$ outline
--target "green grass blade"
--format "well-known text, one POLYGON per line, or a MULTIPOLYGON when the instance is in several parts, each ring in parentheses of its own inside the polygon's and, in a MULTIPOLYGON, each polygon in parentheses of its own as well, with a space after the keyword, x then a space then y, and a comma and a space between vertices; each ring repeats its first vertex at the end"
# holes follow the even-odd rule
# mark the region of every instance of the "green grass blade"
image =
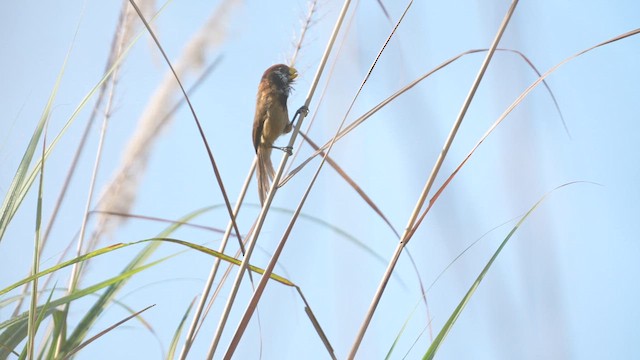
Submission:
MULTIPOLYGON (((219 258, 236 265, 240 265, 241 261, 235 258, 208 248, 203 246, 176 239, 164 238, 152 238, 129 243, 120 243, 96 250, 86 254, 59 264, 44 270, 36 274, 25 278, 5 288, 0 290, 0 295, 3 295, 14 289, 31 281, 35 278, 39 278, 76 263, 82 261, 114 251, 121 248, 127 247, 145 242, 154 242, 159 241, 170 242, 182 245, 219 258)), ((292 282, 274 273, 271 278, 287 286, 294 286, 292 282)), ((263 274, 263 269, 251 265, 250 269, 256 273, 263 274)))
POLYGON ((0 290, 0 295, 4 295, 10 291, 35 279, 49 274, 76 263, 101 255, 105 254, 118 249, 124 247, 128 246, 128 244, 116 244, 104 248, 93 251, 89 253, 64 262, 39 272, 38 273, 25 278, 5 288, 0 290))
MULTIPOLYGON (((182 240, 167 238, 152 238, 125 244, 121 243, 99 249, 49 268, 19 281, 0 291, 0 296, 35 279, 80 262, 126 247, 146 242, 153 242, 138 254, 138 255, 120 275, 50 302, 47 309, 41 306, 37 308, 36 312, 40 313, 43 318, 54 313, 56 307, 64 305, 105 288, 109 288, 98 300, 76 328, 73 334, 63 343, 64 349, 61 354, 66 354, 80 344, 93 322, 127 280, 139 272, 145 270, 166 260, 174 255, 166 257, 146 265, 133 267, 147 259, 151 252, 162 242, 169 242, 185 246, 216 257, 236 265, 240 265, 242 261, 208 248, 182 240)), ((0 335, 0 359, 9 355, 11 350, 27 337, 28 311, 0 324, 0 330, 5 329, 0 335), (13 343, 14 347, 10 347, 13 343)), ((53 316, 56 323, 57 334, 64 335, 66 326, 65 319, 57 319, 53 316)), ((292 282, 276 274, 271 274, 272 279, 289 286, 295 286, 292 282)), ((168 235, 183 224, 176 223, 160 234, 168 235)), ((187 216, 186 220, 208 210, 207 208, 193 212, 187 216)), ((261 274, 265 273, 263 269, 250 265, 250 270, 261 274)))
MULTIPOLYGON (((57 79, 52 92, 38 124, 21 162, 20 163, 6 196, 0 209, 0 241, 1 241, 8 226, 20 205, 36 178, 42 166, 42 161, 38 161, 30 173, 28 167, 32 160, 34 152, 44 127, 45 121, 49 116, 70 53, 70 50, 65 60, 61 71, 57 79)), ((85 96, 80 102, 67 121, 48 147, 45 153, 44 159, 47 159, 51 152, 91 98, 98 90, 110 77, 114 71, 126 57, 128 53, 145 32, 141 31, 123 51, 121 55, 115 59, 111 67, 98 82, 85 96)), ((159 10, 151 20, 153 22, 163 10, 171 1, 167 1, 159 10)))
MULTIPOLYGON (((118 292, 126 285, 127 281, 122 281, 111 286, 103 293, 86 314, 75 328, 73 332, 66 341, 67 344, 63 350, 63 353, 79 346, 90 329, 92 325, 114 299, 118 292)), ((152 241, 134 257, 122 271, 122 273, 126 273, 138 267, 148 259, 160 245, 161 241, 152 241)), ((211 209, 209 207, 200 209, 188 214, 169 226, 158 235, 158 238, 165 238, 181 227, 185 223, 211 209)))
POLYGON ((27 322, 20 322, 22 323, 15 324, 9 327, 7 330, 0 334, 0 359, 8 359, 12 354, 18 358, 22 355, 15 351, 17 347, 24 339, 27 335, 27 322))
MULTIPOLYGON (((125 274, 121 274, 104 281, 83 289, 76 291, 71 294, 50 302, 49 307, 52 308, 67 304, 73 301, 94 293, 105 288, 134 275, 140 272, 156 265, 173 256, 169 256, 135 269, 125 274)), ((0 329, 6 328, 16 323, 21 322, 26 320, 28 316, 28 312, 25 312, 13 318, 0 323, 0 329)), ((50 315, 51 311, 45 311, 46 316, 50 315)), ((42 311, 42 306, 38 307, 38 311, 42 311)))
POLYGON ((182 330, 186 322, 188 316, 194 304, 196 299, 194 299, 189 306, 185 312, 175 332, 171 342, 169 348, 166 358, 168 360, 174 359, 182 330))
POLYGON ((429 360, 433 359, 436 353, 463 310, 466 306, 490 268, 507 243, 522 224, 541 203, 553 192, 563 187, 577 183, 575 182, 571 182, 560 186, 547 193, 533 205, 511 230, 494 253, 460 302, 447 321, 423 357, 423 360, 429 360))
POLYGON ((155 304, 147 307, 121 320, 104 330, 89 339, 70 351, 66 356, 64 356, 63 360, 66 360, 70 358, 76 353, 94 341, 126 322, 155 306, 155 304))
MULTIPOLYGON (((127 244, 119 243, 99 249, 64 262, 39 272, 36 274, 23 279, 13 284, 6 288, 0 290, 0 296, 3 295, 20 286, 28 283, 36 279, 77 263, 108 253, 121 248, 135 244, 138 242, 127 244)), ((206 207, 192 212, 183 217, 163 231, 159 235, 164 237, 169 235, 185 223, 198 216, 212 209, 212 207, 206 207)), ((135 260, 128 265, 130 269, 133 263, 138 263, 150 256, 149 249, 144 249, 135 260), (139 256, 144 253, 143 257, 139 256)), ((156 246, 160 243, 155 243, 151 246, 156 246)))
MULTIPOLYGON (((28 334, 29 338, 26 346, 21 355, 24 354, 26 358, 30 359, 34 359, 35 349, 35 343, 32 339, 35 335, 40 325, 45 317, 46 310, 49 309, 50 304, 53 294, 54 290, 50 290, 47 300, 43 306, 42 306, 40 311, 33 310, 33 315, 36 315, 33 326, 34 328, 31 334, 28 328, 28 334), (28 347, 32 347, 31 349, 28 347)), ((31 324, 31 320, 28 321, 28 326, 32 325, 31 324)), ((30 311, 30 317, 32 315, 30 311)), ((42 357, 42 354, 39 356, 42 357)))
MULTIPOLYGON (((52 316, 54 324, 54 329, 51 338, 53 344, 57 343, 53 340, 58 338, 65 339, 66 337, 66 315, 64 311, 55 309, 57 310, 52 312, 52 316)), ((49 355, 46 359, 53 359, 56 352, 56 346, 52 345, 49 350, 49 355)), ((64 345, 64 342, 59 345, 64 345)))
POLYGON ((4 200, 0 209, 0 241, 1 241, 8 225, 16 212, 24 196, 20 196, 25 186, 30 186, 36 176, 32 172, 31 183, 27 179, 28 167, 32 160, 39 141, 51 112, 52 107, 58 92, 63 75, 67 65, 72 48, 70 48, 66 55, 61 69, 57 77, 51 93, 43 111, 41 116, 23 156, 4 200))
MULTIPOLYGON (((326 228, 343 237, 357 247, 369 255, 385 267, 387 259, 378 253, 370 246, 366 242, 359 239, 341 228, 334 225, 320 218, 304 213, 300 213, 299 217, 310 221, 318 225, 326 228)), ((273 207, 272 211, 280 212, 289 215, 293 215, 293 211, 289 209, 277 207, 273 207)), ((406 287, 406 283, 400 276, 393 274, 392 276, 398 281, 401 286, 406 287)), ((251 205, 256 207, 259 205, 251 205)))
MULTIPOLYGON (((181 240, 169 238, 155 238, 149 239, 141 240, 135 243, 151 241, 158 241, 169 242, 185 246, 193 249, 216 257, 222 260, 238 266, 242 265, 242 261, 233 257, 206 247, 201 245, 196 244, 181 240)), ((284 285, 289 286, 295 286, 295 284, 289 280, 283 277, 276 274, 271 274, 270 278, 284 285)), ((265 274, 264 273, 264 269, 257 267, 258 266, 249 265, 248 268, 252 271, 261 275, 265 274)))
MULTIPOLYGON (((38 312, 42 312, 44 318, 56 312, 55 308, 59 306, 64 305, 83 297, 96 292, 111 285, 116 284, 142 271, 152 267, 166 260, 173 256, 169 256, 138 268, 125 274, 121 274, 117 276, 84 289, 76 291, 71 294, 50 302, 46 308, 42 306, 38 307, 38 312)), ((28 311, 0 324, 0 329, 6 329, 0 335, 0 344, 6 345, 0 348, 0 359, 6 358, 5 353, 7 357, 11 344, 18 344, 23 341, 27 335, 28 311)), ((64 336, 66 324, 65 319, 58 319, 58 323, 57 328, 61 329, 60 334, 64 336)), ((68 346, 67 342, 62 345, 68 346)))
MULTIPOLYGON (((47 133, 46 128, 46 120, 42 149, 42 156, 41 160, 42 164, 42 171, 40 171, 40 179, 38 188, 36 212, 35 233, 34 250, 33 257, 32 272, 36 273, 39 271, 41 240, 42 207, 43 189, 45 168, 44 165, 44 155, 46 147, 46 137, 47 133)), ((31 296, 28 329, 28 337, 26 349, 27 359, 33 359, 35 354, 35 337, 39 324, 38 318, 39 316, 36 311, 38 299, 38 280, 36 277, 32 283, 31 290, 31 296)), ((51 293, 47 302, 50 301, 51 293)))
POLYGON ((24 339, 27 335, 27 321, 23 321, 14 324, 10 326, 4 331, 0 335, 0 359, 8 359, 11 355, 15 355, 18 359, 21 355, 14 350, 24 339))
MULTIPOLYGON (((12 354, 18 357, 18 359, 26 357, 28 345, 23 348, 22 352, 19 355, 14 349, 20 345, 28 335, 28 327, 29 323, 28 313, 24 321, 20 322, 8 327, 8 329, 0 334, 0 359, 6 359, 12 354)), ((51 298, 53 293, 53 290, 49 296, 47 302, 41 307, 44 311, 37 311, 36 324, 40 324, 45 316, 46 309, 50 309, 51 298)))
MULTIPOLYGON (((65 347, 61 353, 64 354, 76 347, 82 342, 92 323, 96 320, 97 316, 103 312, 107 305, 114 297, 124 284, 124 280, 127 280, 134 274, 130 272, 138 272, 138 268, 124 271, 121 276, 121 280, 112 282, 107 290, 87 313, 87 314, 76 327, 74 332, 70 335, 65 347)), ((203 246, 181 240, 168 238, 151 238, 127 244, 120 244, 124 246, 129 246, 145 242, 168 242, 182 245, 219 258, 230 263, 240 266, 242 261, 203 246)), ((292 282, 276 274, 271 274, 270 278, 287 286, 295 286, 292 282)), ((249 264, 249 270, 260 274, 264 274, 264 270, 249 264)), ((142 253, 135 259, 140 259, 145 256, 142 253)), ((152 246, 157 246, 157 244, 151 244, 145 249, 149 249, 152 246)), ((153 262, 154 265, 158 262, 153 262)))
POLYGON ((420 304, 423 303, 421 299, 414 307, 414 308, 408 316, 402 326, 394 340, 388 352, 385 357, 385 360, 386 360, 390 359, 393 352, 398 342, 405 330, 409 322, 413 317, 420 304))

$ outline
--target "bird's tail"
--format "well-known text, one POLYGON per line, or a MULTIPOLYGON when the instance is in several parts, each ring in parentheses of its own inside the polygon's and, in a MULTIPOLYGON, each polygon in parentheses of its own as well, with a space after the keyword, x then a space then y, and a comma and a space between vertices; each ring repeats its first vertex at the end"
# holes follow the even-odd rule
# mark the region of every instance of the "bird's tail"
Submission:
POLYGON ((264 204, 264 202, 267 197, 268 192, 270 188, 270 182, 274 177, 275 173, 273 165, 271 160, 271 156, 272 148, 264 146, 259 146, 257 150, 257 166, 256 170, 258 186, 258 192, 261 204, 264 204))

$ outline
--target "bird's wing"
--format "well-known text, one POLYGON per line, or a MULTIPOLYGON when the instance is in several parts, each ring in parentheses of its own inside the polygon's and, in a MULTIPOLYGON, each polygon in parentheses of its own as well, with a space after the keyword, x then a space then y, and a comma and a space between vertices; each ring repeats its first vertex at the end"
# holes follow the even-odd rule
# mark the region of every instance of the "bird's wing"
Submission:
POLYGON ((254 119, 252 136, 255 150, 256 154, 261 141, 261 137, 263 130, 264 123, 266 119, 266 112, 267 110, 265 105, 266 97, 260 95, 260 92, 258 97, 254 119))

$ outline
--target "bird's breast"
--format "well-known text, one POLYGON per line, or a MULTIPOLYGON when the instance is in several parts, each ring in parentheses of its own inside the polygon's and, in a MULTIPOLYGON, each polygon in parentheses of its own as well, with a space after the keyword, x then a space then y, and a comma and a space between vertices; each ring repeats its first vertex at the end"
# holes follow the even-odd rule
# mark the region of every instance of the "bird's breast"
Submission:
POLYGON ((267 101, 267 110, 265 113, 265 119, 262 131, 262 143, 269 145, 273 145, 277 138, 283 134, 288 124, 288 115, 285 108, 284 109, 277 99, 270 97, 267 101))

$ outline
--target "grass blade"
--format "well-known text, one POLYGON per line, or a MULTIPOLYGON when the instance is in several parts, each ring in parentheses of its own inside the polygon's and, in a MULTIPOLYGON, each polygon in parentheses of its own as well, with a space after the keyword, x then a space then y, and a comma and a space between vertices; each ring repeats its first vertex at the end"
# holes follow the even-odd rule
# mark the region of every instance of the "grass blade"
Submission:
POLYGON ((61 69, 57 77, 51 93, 42 114, 24 154, 1 207, 0 208, 0 241, 1 241, 9 223, 15 214, 23 198, 20 194, 24 188, 30 186, 27 176, 29 164, 32 160, 41 135, 42 135, 46 122, 50 115, 52 107, 57 95, 63 75, 67 65, 72 48, 71 46, 66 55, 61 69))
MULTIPOLYGON (((33 183, 41 167, 42 163, 39 161, 29 173, 27 169, 32 159, 39 139, 42 133, 45 120, 49 117, 59 86, 65 68, 71 51, 71 48, 66 56, 60 73, 53 88, 52 92, 30 142, 21 161, 1 207, 0 208, 0 242, 8 225, 11 221, 23 199, 33 183)), ((125 58, 129 51, 141 36, 141 32, 113 63, 111 67, 91 90, 85 95, 60 131, 48 147, 45 156, 46 159, 70 126, 75 120, 81 111, 91 98, 111 76, 113 72, 125 58)), ((168 2, 157 12, 152 21, 160 14, 168 2)))
MULTIPOLYGON (((42 147, 42 167, 40 173, 40 177, 37 200, 36 212, 35 235, 32 273, 38 273, 40 260, 41 236, 42 210, 42 200, 44 177, 44 160, 46 145, 46 120, 45 123, 45 132, 42 147)), ((27 348, 27 359, 34 359, 35 349, 35 337, 39 323, 36 315, 36 311, 38 299, 37 297, 38 291, 38 278, 34 278, 31 289, 31 299, 30 303, 29 316, 27 348)))
MULTIPOLYGON (((73 348, 78 346, 83 340, 91 326, 104 311, 113 300, 117 294, 126 284, 130 277, 126 277, 123 281, 115 283, 108 288, 99 298, 79 323, 67 341, 67 345, 65 350, 69 351, 73 348)), ((153 241, 151 240, 165 240, 170 242, 185 243, 189 242, 179 240, 169 239, 165 238, 181 227, 183 223, 199 215, 208 210, 208 208, 203 208, 188 214, 177 222, 169 226, 154 239, 144 240, 129 244, 131 245, 138 243, 152 241, 133 258, 125 268, 120 272, 123 274, 129 273, 140 266, 157 250, 162 241, 153 241)))
POLYGON ((210 161, 218 185, 224 200, 229 216, 231 220, 238 239, 241 239, 240 232, 237 226, 232 208, 219 170, 211 148, 207 140, 200 122, 196 114, 195 110, 183 85, 171 62, 152 29, 149 23, 144 16, 137 5, 134 0, 129 0, 130 3, 134 8, 157 47, 174 76, 178 85, 191 112, 210 161))
POLYGON ((640 27, 604 41, 577 53, 565 59, 554 66, 542 75, 535 81, 523 92, 517 98, 500 116, 485 133, 463 160, 448 177, 430 200, 428 205, 422 213, 420 217, 411 230, 408 238, 411 238, 424 219, 436 200, 448 185, 479 147, 493 131, 527 96, 535 88, 542 83, 545 83, 546 78, 556 71, 563 65, 576 58, 599 47, 640 34, 640 27))
POLYGON ((126 322, 151 308, 155 306, 155 304, 147 307, 131 315, 116 323, 104 330, 92 337, 75 348, 68 353, 63 359, 68 359, 83 348, 115 328, 126 322))
POLYGON ((508 242, 523 223, 539 206, 550 194, 563 187, 577 183, 578 182, 572 182, 561 185, 546 194, 541 198, 528 210, 511 230, 494 253, 467 292, 440 331, 423 357, 423 360, 429 360, 433 359, 436 353, 463 310, 468 303, 490 268, 496 259, 508 242))
POLYGON ((178 344, 179 338, 180 340, 180 335, 185 324, 189 313, 194 305, 196 299, 194 298, 189 306, 185 312, 175 332, 171 342, 169 348, 166 358, 168 360, 174 359, 177 350, 178 344))
POLYGON ((357 334, 348 358, 350 360, 354 358, 362 341, 391 275, 403 250, 410 239, 411 229, 419 215, 420 210, 423 206, 444 160, 451 146, 459 128, 473 99, 486 70, 513 14, 518 3, 518 0, 513 0, 503 19, 493 40, 489 51, 486 56, 457 117, 449 134, 445 142, 442 150, 435 163, 409 219, 404 232, 393 254, 386 271, 381 280, 365 317, 357 334))

